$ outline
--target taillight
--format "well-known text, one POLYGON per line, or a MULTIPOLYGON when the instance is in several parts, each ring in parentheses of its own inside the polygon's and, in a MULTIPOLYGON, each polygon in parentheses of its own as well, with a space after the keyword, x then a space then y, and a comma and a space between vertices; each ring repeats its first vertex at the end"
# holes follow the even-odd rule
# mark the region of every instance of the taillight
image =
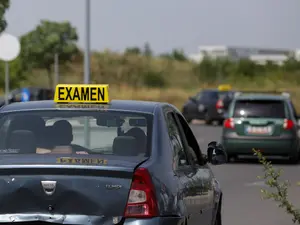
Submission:
POLYGON ((229 129, 233 129, 234 127, 234 119, 232 118, 228 118, 230 119, 226 119, 224 122, 224 127, 229 129))
POLYGON ((133 218, 141 217, 145 218, 154 217, 158 216, 158 211, 157 202, 155 194, 155 190, 150 174, 146 168, 138 168, 135 172, 133 178, 125 211, 124 217, 129 218, 135 217, 133 218))
POLYGON ((218 100, 216 104, 216 108, 219 109, 224 107, 223 101, 222 100, 218 100))
POLYGON ((286 129, 292 129, 294 126, 294 124, 292 120, 286 119, 285 118, 283 126, 285 130, 286 129))

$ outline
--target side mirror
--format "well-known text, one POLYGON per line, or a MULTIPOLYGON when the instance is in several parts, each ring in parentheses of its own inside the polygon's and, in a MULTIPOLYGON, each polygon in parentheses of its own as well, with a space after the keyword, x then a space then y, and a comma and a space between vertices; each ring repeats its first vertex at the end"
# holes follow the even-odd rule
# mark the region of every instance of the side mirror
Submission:
POLYGON ((212 164, 214 165, 218 165, 225 164, 227 161, 227 154, 222 145, 221 144, 214 141, 208 144, 207 153, 207 161, 212 164))

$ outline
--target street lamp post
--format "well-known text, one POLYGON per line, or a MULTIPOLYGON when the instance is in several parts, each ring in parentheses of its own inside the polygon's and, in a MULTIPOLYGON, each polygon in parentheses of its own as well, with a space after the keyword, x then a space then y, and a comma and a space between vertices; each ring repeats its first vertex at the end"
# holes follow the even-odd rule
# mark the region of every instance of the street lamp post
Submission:
POLYGON ((56 85, 59 83, 59 53, 55 53, 54 56, 54 85, 53 89, 55 90, 56 85))
MULTIPOLYGON (((84 82, 85 84, 89 84, 90 82, 90 0, 85 0, 85 43, 84 62, 84 82)), ((84 133, 85 147, 88 148, 90 147, 90 126, 88 117, 85 118, 84 129, 84 133)))

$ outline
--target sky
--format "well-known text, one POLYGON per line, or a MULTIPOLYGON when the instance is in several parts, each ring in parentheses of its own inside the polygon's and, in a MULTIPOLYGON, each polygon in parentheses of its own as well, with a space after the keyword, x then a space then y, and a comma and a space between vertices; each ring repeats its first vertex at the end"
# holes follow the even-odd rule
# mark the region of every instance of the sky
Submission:
MULTIPOLYGON (((286 48, 291 49, 300 48, 300 0, 147 0, 91 0, 91 49, 96 50, 110 49, 114 51, 122 51, 127 47, 136 46, 142 47, 146 41, 156 53, 168 52, 175 48, 179 48, 188 53, 196 53, 198 45, 229 45, 251 47, 286 48)), ((11 8, 7 11, 6 16, 9 25, 6 31, 14 35, 19 36, 33 29, 42 18, 55 21, 70 21, 76 27, 80 37, 79 45, 84 48, 85 38, 85 19, 85 0, 11 0, 11 8)))

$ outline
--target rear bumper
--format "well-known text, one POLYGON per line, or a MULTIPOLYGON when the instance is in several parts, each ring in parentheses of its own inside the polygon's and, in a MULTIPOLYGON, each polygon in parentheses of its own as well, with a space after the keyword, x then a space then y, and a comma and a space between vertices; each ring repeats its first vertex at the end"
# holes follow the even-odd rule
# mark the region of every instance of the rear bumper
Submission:
POLYGON ((36 224, 46 222, 50 224, 74 224, 72 225, 81 224, 97 225, 110 224, 137 225, 177 225, 183 224, 184 218, 180 217, 159 217, 142 219, 132 218, 128 218, 124 220, 120 217, 106 217, 98 216, 76 215, 72 215, 50 214, 31 214, 23 213, 25 214, 19 213, 21 214, 0 214, 0 223, 9 223, 24 222, 21 224, 36 224))
POLYGON ((225 111, 222 109, 213 109, 215 110, 211 110, 210 113, 210 117, 214 120, 222 120, 224 119, 224 115, 225 111))
POLYGON ((227 153, 227 154, 246 155, 253 155, 253 149, 260 150, 265 155, 291 156, 297 154, 299 147, 296 138, 291 137, 265 138, 248 137, 242 138, 244 137, 234 138, 222 137, 222 143, 227 153))
POLYGON ((183 218, 177 217, 156 217, 158 218, 142 219, 133 219, 135 218, 130 219, 126 219, 124 223, 124 225, 176 225, 183 224, 184 220, 183 218))

